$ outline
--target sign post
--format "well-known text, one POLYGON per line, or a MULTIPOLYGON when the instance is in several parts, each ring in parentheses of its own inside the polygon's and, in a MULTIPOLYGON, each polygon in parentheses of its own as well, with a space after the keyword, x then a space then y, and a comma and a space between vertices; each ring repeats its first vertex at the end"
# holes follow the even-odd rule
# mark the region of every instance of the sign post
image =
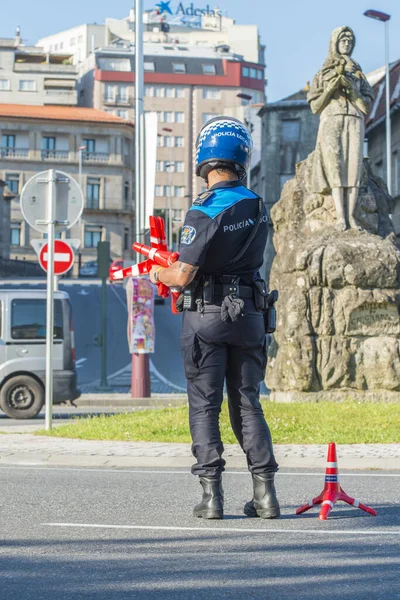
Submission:
POLYGON ((54 250, 55 228, 55 209, 56 187, 56 173, 53 168, 49 172, 48 184, 49 182, 48 193, 48 211, 47 215, 48 251, 47 284, 46 326, 46 370, 45 393, 45 422, 46 430, 50 430, 52 425, 53 391, 53 373, 52 369, 53 363, 54 314, 54 250))
MULTIPOLYGON (((73 178, 61 171, 51 169, 35 175, 26 183, 22 191, 20 201, 22 214, 31 227, 43 233, 47 233, 47 243, 40 251, 41 263, 47 272, 46 338, 46 368, 45 391, 45 424, 46 430, 50 430, 52 426, 53 386, 53 349, 54 327, 54 284, 55 266, 54 262, 55 248, 55 231, 63 231, 72 227, 79 219, 83 209, 83 196, 79 185, 73 178), (43 252, 47 245, 47 253, 43 252)), ((71 267, 73 260, 73 254, 71 250, 72 256, 71 267)))

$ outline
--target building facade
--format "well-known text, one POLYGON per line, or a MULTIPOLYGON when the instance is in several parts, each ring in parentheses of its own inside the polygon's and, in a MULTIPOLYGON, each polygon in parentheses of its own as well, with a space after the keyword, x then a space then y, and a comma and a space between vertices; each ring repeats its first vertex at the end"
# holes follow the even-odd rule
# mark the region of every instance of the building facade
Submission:
MULTIPOLYGON (((373 172, 387 182, 386 131, 386 85, 385 72, 383 71, 380 78, 373 84, 374 101, 366 122, 366 136, 368 143, 368 155, 373 172)), ((392 218, 397 237, 400 239, 400 60, 391 65, 390 72, 390 104, 391 126, 391 193, 396 202, 392 218)))
POLYGON ((77 93, 76 89, 77 67, 72 64, 72 57, 70 53, 61 52, 56 54, 47 52, 42 48, 22 46, 19 35, 14 39, 0 39, 0 103, 35 105, 58 105, 73 106, 77 105, 77 93))
POLYGON ((80 222, 59 237, 81 239, 80 263, 97 259, 97 242, 110 240, 112 258, 130 259, 133 230, 134 212, 134 127, 120 118, 94 109, 86 108, 51 106, 52 107, 0 104, 0 179, 4 180, 15 197, 11 202, 10 227, 10 258, 35 261, 36 257, 30 241, 45 236, 30 228, 23 218, 20 208, 20 195, 24 185, 35 173, 52 168, 68 173, 81 183, 85 201, 83 214, 80 222))

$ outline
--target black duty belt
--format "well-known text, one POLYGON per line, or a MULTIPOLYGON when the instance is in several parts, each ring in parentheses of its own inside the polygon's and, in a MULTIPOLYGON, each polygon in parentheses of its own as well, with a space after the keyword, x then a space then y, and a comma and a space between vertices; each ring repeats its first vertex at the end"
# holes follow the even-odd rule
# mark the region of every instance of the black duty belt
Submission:
POLYGON ((214 297, 222 298, 226 296, 233 294, 237 294, 238 297, 243 298, 253 298, 254 293, 253 291, 253 287, 244 285, 237 286, 232 283, 230 284, 214 284, 214 297))

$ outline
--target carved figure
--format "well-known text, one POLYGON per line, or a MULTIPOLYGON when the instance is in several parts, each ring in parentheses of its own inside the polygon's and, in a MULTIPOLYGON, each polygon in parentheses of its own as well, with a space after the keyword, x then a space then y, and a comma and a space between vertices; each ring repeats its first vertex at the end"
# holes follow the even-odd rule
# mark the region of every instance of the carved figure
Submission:
POLYGON ((355 212, 362 173, 364 132, 364 116, 368 114, 373 96, 373 92, 359 64, 351 58, 355 43, 355 35, 350 27, 344 26, 334 30, 331 36, 328 57, 325 61, 322 68, 314 77, 307 99, 314 114, 321 114, 316 149, 314 154, 311 185, 314 193, 331 193, 334 200, 337 217, 336 229, 345 230, 348 226, 361 230, 355 219, 355 212), (346 205, 347 205, 348 224, 346 220, 346 205))

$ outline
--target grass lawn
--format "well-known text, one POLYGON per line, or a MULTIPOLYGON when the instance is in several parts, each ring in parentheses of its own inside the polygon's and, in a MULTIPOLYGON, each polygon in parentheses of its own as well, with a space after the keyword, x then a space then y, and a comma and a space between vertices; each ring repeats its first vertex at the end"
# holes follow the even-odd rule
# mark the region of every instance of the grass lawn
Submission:
MULTIPOLYGON (((374 443, 400 443, 400 404, 384 404, 349 402, 345 403, 321 403, 277 404, 266 401, 263 404, 264 412, 272 434, 273 442, 280 444, 324 444, 334 441, 339 444, 374 443)), ((166 442, 191 442, 188 424, 188 407, 183 407, 148 410, 126 414, 118 414, 81 418, 69 424, 55 427, 50 433, 40 429, 36 434, 83 439, 166 442)), ((220 420, 223 443, 237 443, 230 427, 226 401, 224 402, 220 420)))

